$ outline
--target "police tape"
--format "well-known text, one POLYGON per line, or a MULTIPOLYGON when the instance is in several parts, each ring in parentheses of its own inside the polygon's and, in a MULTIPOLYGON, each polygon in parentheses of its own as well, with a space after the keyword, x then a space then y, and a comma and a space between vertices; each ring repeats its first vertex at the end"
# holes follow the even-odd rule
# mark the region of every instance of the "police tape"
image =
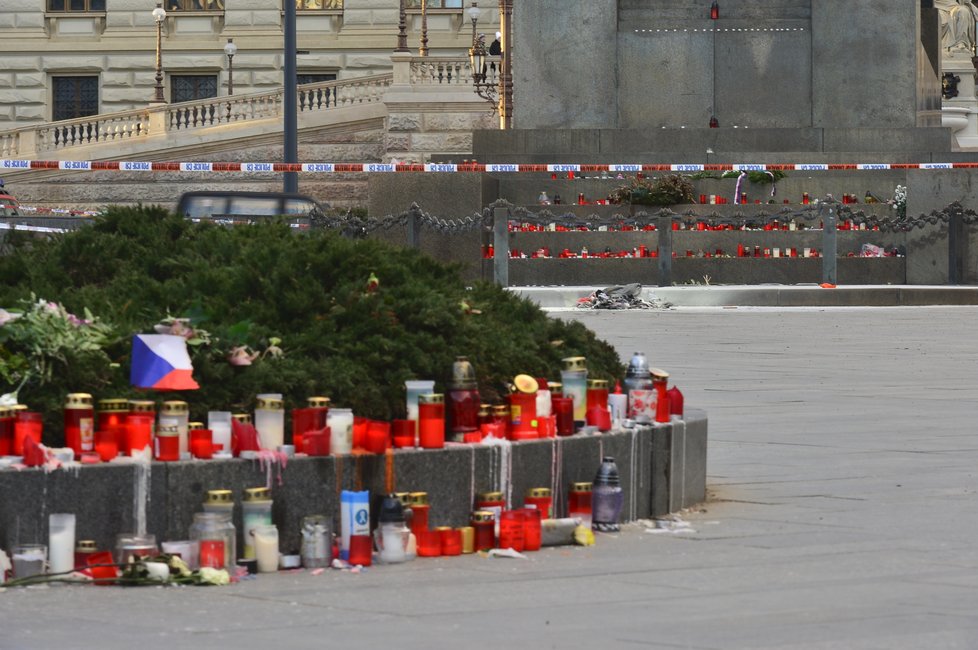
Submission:
POLYGON ((97 161, 52 161, 0 159, 0 170, 18 171, 37 170, 150 172, 278 173, 288 172, 337 174, 348 173, 563 173, 571 174, 593 172, 622 173, 661 172, 794 171, 816 172, 823 171, 946 170, 953 169, 978 169, 978 162, 930 163, 828 163, 760 164, 751 163, 735 164, 644 164, 634 163, 612 164, 511 164, 466 162, 460 163, 347 163, 203 162, 97 161))

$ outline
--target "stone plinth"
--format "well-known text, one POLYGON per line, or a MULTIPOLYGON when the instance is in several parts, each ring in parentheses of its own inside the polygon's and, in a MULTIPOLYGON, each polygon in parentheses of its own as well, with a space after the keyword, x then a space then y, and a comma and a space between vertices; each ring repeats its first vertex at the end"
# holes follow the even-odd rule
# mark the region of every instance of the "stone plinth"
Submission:
MULTIPOLYGON (((153 463, 147 468, 121 463, 82 467, 79 473, 0 470, 0 517, 0 546, 7 548, 18 542, 47 542, 49 513, 58 512, 77 514, 77 539, 94 539, 103 550, 113 547, 116 534, 136 530, 140 518, 158 541, 186 539, 193 518, 209 489, 232 489, 236 496, 235 526, 242 530, 240 499, 245 488, 271 484, 274 502, 272 519, 279 528, 282 552, 297 553, 301 518, 314 513, 338 517, 340 490, 368 489, 375 503, 385 490, 386 464, 383 456, 294 458, 284 468, 267 471, 256 461, 242 460, 153 463)), ((592 481, 603 455, 614 456, 620 471, 625 500, 623 521, 662 515, 699 503, 706 498, 707 419, 705 412, 687 408, 686 421, 665 425, 647 426, 600 435, 587 435, 514 443, 504 446, 452 445, 440 450, 397 450, 393 455, 393 491, 427 491, 431 502, 430 526, 466 526, 478 492, 497 490, 506 491, 511 506, 522 507, 524 492, 533 487, 551 487, 558 516, 565 515, 568 486, 575 481, 592 481)))

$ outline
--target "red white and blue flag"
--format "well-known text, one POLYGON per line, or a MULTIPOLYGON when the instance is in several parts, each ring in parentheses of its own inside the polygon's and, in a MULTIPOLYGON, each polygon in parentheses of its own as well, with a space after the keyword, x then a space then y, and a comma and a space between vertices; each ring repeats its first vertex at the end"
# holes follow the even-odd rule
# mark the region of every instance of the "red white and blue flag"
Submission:
POLYGON ((131 371, 131 382, 134 386, 159 390, 194 390, 200 387, 192 377, 193 368, 186 345, 186 341, 182 336, 162 334, 145 334, 134 336, 133 341, 131 371))

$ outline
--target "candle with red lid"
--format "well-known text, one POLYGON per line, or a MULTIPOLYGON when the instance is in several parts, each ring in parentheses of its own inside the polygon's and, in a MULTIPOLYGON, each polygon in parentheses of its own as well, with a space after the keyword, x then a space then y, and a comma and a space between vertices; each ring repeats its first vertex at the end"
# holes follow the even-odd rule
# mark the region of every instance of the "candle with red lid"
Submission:
POLYGON ((653 368, 651 372, 653 383, 653 387, 656 392, 656 405, 655 422, 660 423, 666 423, 671 421, 671 416, 669 398, 667 389, 667 385, 669 374, 664 370, 653 368))
POLYGON ((74 450, 76 459, 80 457, 81 453, 94 451, 95 447, 94 434, 94 409, 91 395, 87 393, 72 393, 67 396, 64 406, 64 429, 66 446, 74 450))

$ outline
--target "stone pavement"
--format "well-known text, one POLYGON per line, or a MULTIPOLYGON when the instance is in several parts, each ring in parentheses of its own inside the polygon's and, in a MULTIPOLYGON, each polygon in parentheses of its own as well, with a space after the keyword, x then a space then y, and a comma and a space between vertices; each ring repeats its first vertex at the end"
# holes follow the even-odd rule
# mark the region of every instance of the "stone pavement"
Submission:
POLYGON ((683 516, 695 532, 653 534, 637 523, 618 536, 600 536, 596 547, 550 549, 530 555, 529 561, 460 557, 373 568, 365 573, 281 574, 226 588, 40 588, 0 593, 0 648, 176 648, 180 647, 295 648, 583 647, 862 649, 978 648, 978 439, 978 346, 974 334, 978 307, 858 309, 684 309, 665 312, 558 312, 554 316, 579 319, 615 345, 625 359, 635 350, 645 350, 654 364, 670 371, 691 405, 708 410, 710 421, 709 484, 712 501, 683 516))

